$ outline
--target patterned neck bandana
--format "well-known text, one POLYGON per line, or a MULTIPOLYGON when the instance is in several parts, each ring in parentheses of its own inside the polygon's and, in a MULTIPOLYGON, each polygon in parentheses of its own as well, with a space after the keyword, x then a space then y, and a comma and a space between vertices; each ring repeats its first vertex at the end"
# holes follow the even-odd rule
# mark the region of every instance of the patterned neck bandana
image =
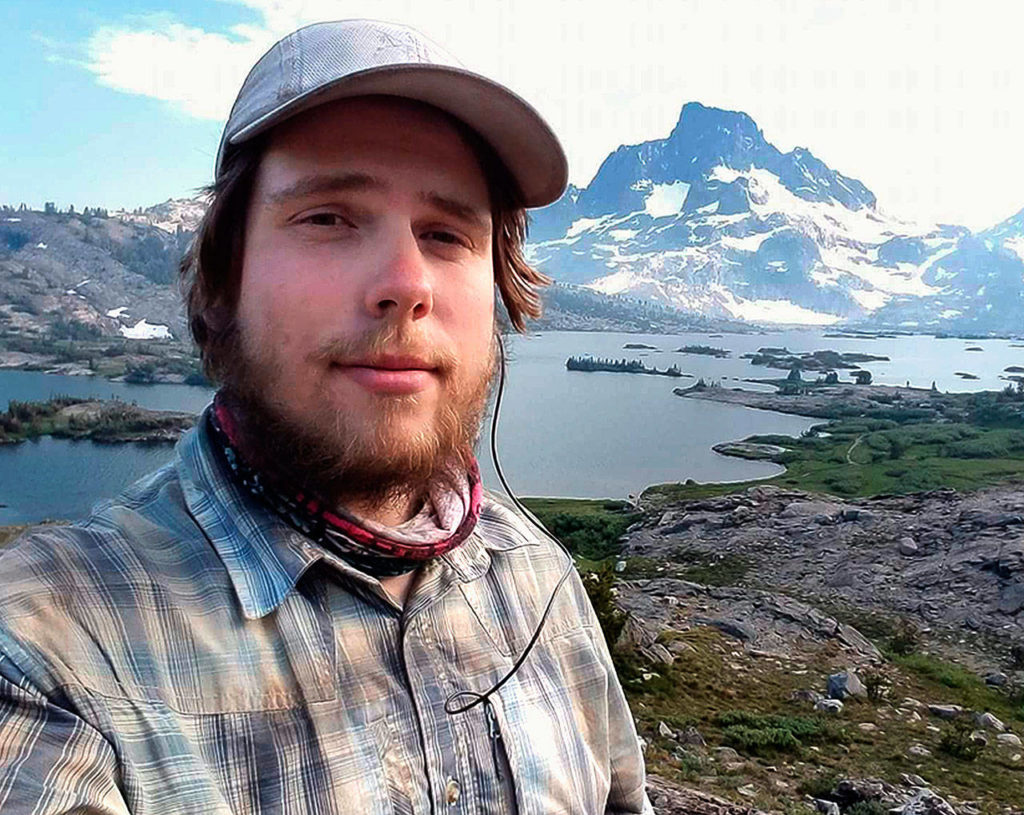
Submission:
POLYGON ((456 548, 471 534, 478 518, 482 499, 482 486, 475 460, 457 488, 430 489, 428 498, 420 512, 412 519, 396 527, 388 527, 358 518, 342 509, 327 506, 317 497, 289 487, 269 472, 256 470, 247 463, 239 451, 237 425, 218 395, 205 417, 210 437, 237 482, 255 496, 290 526, 360 571, 377 578, 407 574, 426 562, 456 548))

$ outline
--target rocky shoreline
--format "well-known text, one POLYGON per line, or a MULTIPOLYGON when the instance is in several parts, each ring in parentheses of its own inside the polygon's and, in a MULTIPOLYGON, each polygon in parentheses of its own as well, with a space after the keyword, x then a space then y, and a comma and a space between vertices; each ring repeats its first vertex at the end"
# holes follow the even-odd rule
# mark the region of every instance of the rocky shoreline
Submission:
POLYGON ((782 413, 822 418, 833 418, 840 407, 846 415, 856 415, 879 409, 879 405, 899 400, 904 407, 913 408, 932 409, 934 392, 928 389, 881 385, 852 385, 844 384, 818 386, 798 394, 759 391, 737 388, 694 386, 686 388, 676 388, 672 391, 677 396, 782 413))

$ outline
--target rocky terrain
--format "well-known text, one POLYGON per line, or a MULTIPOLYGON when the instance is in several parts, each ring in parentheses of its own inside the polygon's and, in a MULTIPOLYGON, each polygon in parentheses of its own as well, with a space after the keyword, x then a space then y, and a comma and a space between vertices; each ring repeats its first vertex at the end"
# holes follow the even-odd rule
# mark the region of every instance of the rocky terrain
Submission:
MULTIPOLYGON (((966 656, 981 670, 998 671, 1016 643, 1024 646, 1024 498, 1024 485, 1018 484, 966 493, 949 490, 848 501, 767 486, 750 488, 746 492, 666 507, 653 523, 632 531, 624 554, 684 565, 688 556, 738 563, 766 590, 820 602, 914 620, 947 638, 952 651, 964 641, 966 656)), ((776 630, 779 620, 800 620, 805 627, 818 624, 778 599, 769 601, 748 593, 741 598, 726 591, 725 600, 748 641, 767 643, 770 649, 778 648, 787 635, 776 630)), ((874 652, 851 639, 848 644, 868 653, 874 652)), ((692 587, 680 586, 683 595, 692 593, 692 587)), ((672 565, 662 565, 660 574, 672 570, 672 565)), ((704 602, 716 604, 712 595, 704 602)))
POLYGON ((1020 813, 1024 796, 1024 485, 1009 485, 968 493, 947 490, 849 501, 764 485, 725 496, 680 502, 663 501, 658 494, 644 495, 642 519, 627 533, 617 567, 616 604, 627 615, 616 648, 653 774, 650 790, 658 813, 921 813, 1020 813))

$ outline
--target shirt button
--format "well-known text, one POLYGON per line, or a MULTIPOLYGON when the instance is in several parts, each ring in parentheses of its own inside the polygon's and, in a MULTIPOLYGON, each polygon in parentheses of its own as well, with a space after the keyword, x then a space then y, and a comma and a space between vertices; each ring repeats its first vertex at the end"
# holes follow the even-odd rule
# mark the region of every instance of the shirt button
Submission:
POLYGON ((455 779, 449 778, 446 787, 446 802, 450 805, 456 804, 460 795, 460 785, 455 779))

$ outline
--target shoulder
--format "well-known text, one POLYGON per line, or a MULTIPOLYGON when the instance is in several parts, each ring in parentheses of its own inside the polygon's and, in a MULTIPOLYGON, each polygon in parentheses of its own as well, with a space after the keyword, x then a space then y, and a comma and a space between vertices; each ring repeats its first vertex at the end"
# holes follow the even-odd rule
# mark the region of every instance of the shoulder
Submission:
POLYGON ((532 604, 541 610, 556 586, 560 587, 551 614, 558 620, 551 628, 593 623, 591 605, 572 557, 528 510, 522 509, 505 496, 486 490, 478 527, 492 558, 495 570, 504 581, 513 583, 518 596, 531 598, 532 604))
POLYGON ((519 558, 531 562, 535 569, 555 569, 560 574, 571 557, 561 545, 530 512, 507 497, 487 490, 485 494, 478 523, 478 531, 486 546, 493 554, 498 553, 519 558))
POLYGON ((105 661, 107 646, 127 642, 143 633, 147 610, 166 606, 167 587, 186 574, 195 572, 198 560, 207 557, 201 532, 189 518, 173 467, 166 467, 141 480, 115 499, 98 504, 87 518, 73 524, 34 527, 0 550, 0 649, 25 670, 44 693, 70 680, 79 669, 105 661))

